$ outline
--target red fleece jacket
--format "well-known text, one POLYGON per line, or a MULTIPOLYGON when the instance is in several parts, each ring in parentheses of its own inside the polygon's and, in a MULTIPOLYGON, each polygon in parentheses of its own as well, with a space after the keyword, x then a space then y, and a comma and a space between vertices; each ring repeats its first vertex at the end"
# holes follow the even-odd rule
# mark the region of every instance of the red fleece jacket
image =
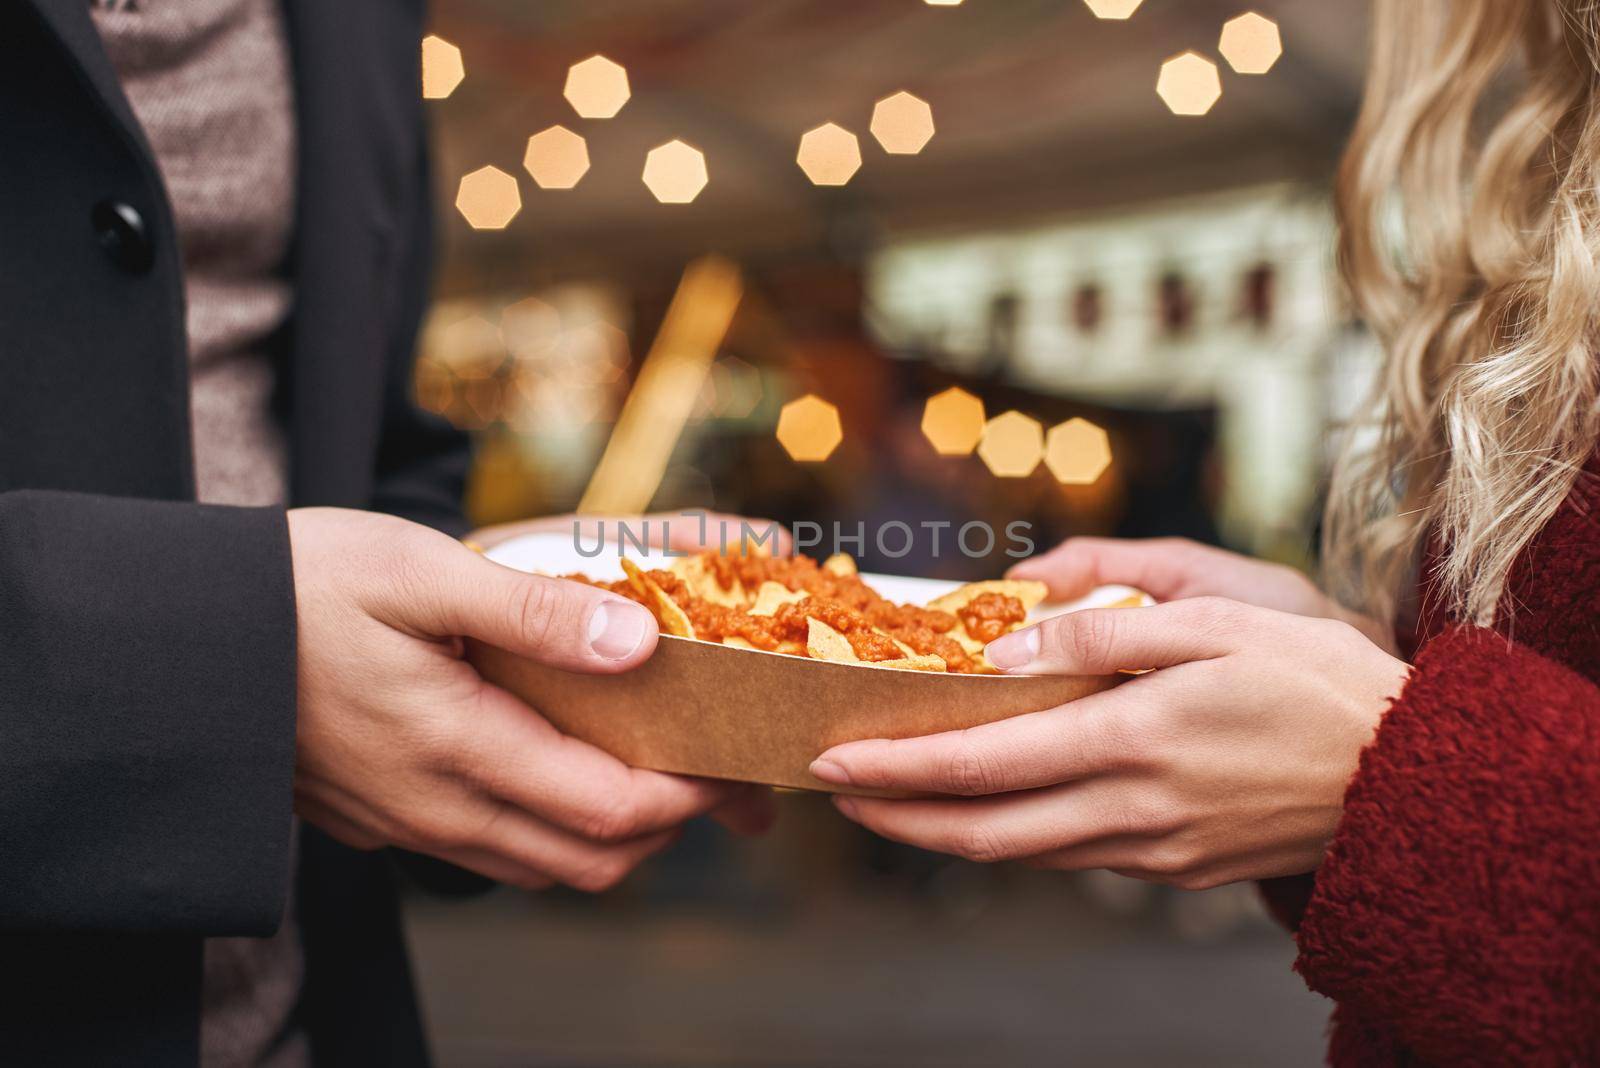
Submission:
POLYGON ((1331 1065, 1600 1065, 1600 563, 1600 459, 1595 459, 1563 506, 1515 566, 1492 630, 1452 622, 1426 601, 1414 674, 1383 720, 1347 793, 1344 817, 1316 877, 1270 881, 1262 888, 1275 913, 1298 932, 1298 970, 1310 987, 1337 1002, 1329 1053, 1331 1065))

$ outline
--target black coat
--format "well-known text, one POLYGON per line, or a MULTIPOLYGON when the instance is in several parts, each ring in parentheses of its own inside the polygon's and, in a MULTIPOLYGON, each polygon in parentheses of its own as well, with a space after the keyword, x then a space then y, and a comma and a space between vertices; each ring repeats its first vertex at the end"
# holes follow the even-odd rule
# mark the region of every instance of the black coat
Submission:
MULTIPOLYGON (((287 892, 296 688, 295 609, 284 511, 194 504, 182 280, 173 222, 154 160, 105 57, 84 0, 0 0, 0 988, 0 1064, 194 1064, 203 936, 268 934, 279 921, 287 892)), ((414 0, 287 0, 301 166, 293 258, 294 314, 281 346, 280 407, 290 432, 292 502, 384 510, 457 532, 466 443, 408 401, 414 341, 428 286, 430 200, 418 72, 423 10, 414 0)), ((300 907, 308 973, 302 1013, 319 1063, 406 1065, 427 1060, 385 855, 356 853, 309 829, 302 836, 300 907)))

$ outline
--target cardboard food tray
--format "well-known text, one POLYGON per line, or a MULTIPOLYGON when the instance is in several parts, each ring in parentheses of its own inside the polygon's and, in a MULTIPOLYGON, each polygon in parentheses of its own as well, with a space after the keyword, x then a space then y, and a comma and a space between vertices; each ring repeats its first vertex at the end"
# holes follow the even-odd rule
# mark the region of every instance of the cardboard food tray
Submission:
MULTIPOLYGON (((824 791, 839 789, 812 778, 807 769, 814 758, 835 743, 870 738, 903 738, 964 728, 1056 706, 1115 685, 1122 677, 963 675, 881 668, 730 647, 662 634, 655 654, 639 668, 619 675, 583 675, 552 669, 498 649, 473 643, 468 656, 486 679, 520 696, 562 731, 608 751, 631 765, 664 771, 824 791)), ((614 547, 591 559, 580 557, 569 534, 533 534, 506 542, 488 551, 489 558, 518 569, 559 575, 577 572, 605 580, 622 575, 614 547)), ((863 573, 863 579, 886 598, 920 604, 960 584, 863 573)), ((1108 586, 1071 605, 1039 605, 1029 619, 1121 600, 1136 591, 1108 586)), ((666 567, 663 559, 628 552, 643 567, 666 567)))

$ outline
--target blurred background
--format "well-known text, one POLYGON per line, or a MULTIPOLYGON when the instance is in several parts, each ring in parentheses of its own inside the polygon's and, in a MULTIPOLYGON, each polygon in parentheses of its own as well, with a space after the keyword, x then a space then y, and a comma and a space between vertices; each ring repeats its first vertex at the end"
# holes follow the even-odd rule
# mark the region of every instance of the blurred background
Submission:
MULTIPOLYGON (((422 78, 435 133, 442 263, 415 384, 420 401, 478 436, 469 507, 479 524, 577 510, 614 514, 703 507, 854 530, 857 525, 1027 521, 1040 548, 1070 534, 1179 534, 1310 567, 1332 429, 1361 399, 1376 356, 1341 297, 1333 258, 1332 171, 1359 101, 1366 5, 1298 0, 996 0, 436 0, 422 78)), ((814 796, 784 795, 778 829, 754 845, 697 825, 674 851, 602 899, 503 892, 470 903, 408 902, 409 929, 439 1058, 446 1065, 1318 1064, 1328 1006, 1288 970, 1294 951, 1244 886, 1187 895, 1107 875, 1054 875, 929 857, 866 837, 814 796)), ((856 553, 867 570, 976 578, 996 576, 1010 560, 934 553, 922 538, 906 556, 882 552, 870 536, 856 553)))

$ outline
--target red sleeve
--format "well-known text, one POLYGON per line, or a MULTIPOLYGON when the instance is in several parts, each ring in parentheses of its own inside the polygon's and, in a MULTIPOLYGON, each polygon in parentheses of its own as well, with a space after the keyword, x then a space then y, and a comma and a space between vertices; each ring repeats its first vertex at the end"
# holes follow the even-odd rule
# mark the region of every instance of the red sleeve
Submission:
POLYGON ((1600 689, 1570 670, 1484 629, 1455 627, 1424 646, 1412 677, 1382 723, 1347 794, 1343 821, 1319 872, 1297 934, 1301 954, 1296 966, 1311 987, 1341 1003, 1341 1015, 1381 1028, 1422 1059, 1433 1063, 1553 1065, 1600 1062, 1600 689))

